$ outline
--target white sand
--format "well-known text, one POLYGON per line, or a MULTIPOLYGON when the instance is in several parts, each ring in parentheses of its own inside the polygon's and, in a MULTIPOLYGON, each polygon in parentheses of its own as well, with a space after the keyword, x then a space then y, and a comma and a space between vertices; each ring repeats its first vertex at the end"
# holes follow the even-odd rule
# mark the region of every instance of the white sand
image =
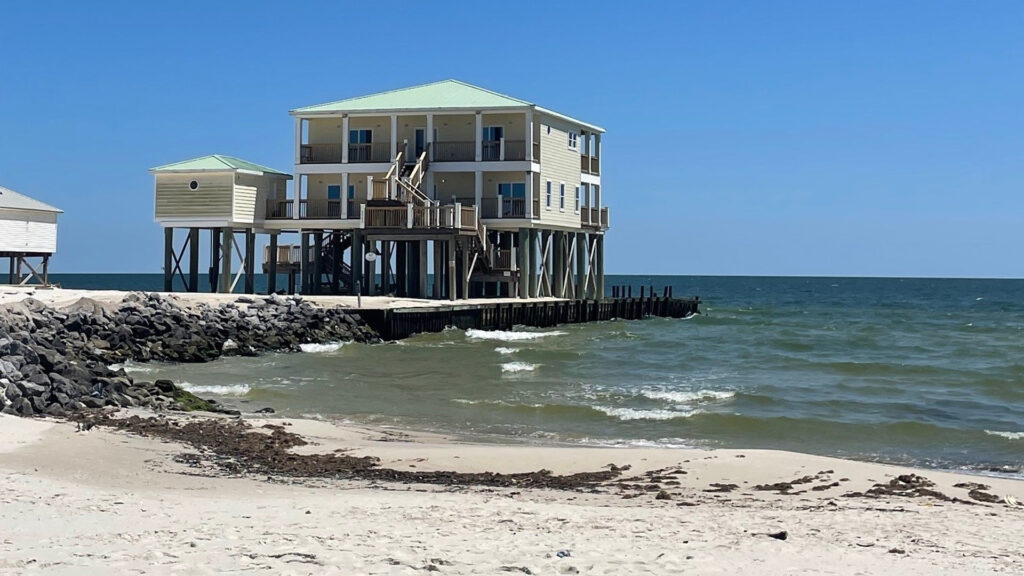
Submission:
MULTIPOLYGON (((0 285, 0 306, 11 304, 30 298, 38 300, 52 307, 61 308, 72 304, 82 298, 89 298, 101 304, 114 305, 118 304, 131 292, 115 290, 89 290, 0 285)), ((450 301, 379 296, 303 296, 304 300, 317 305, 372 309, 438 307, 471 305, 477 303, 497 303, 524 302, 517 298, 493 298, 450 301)), ((234 294, 190 293, 176 292, 174 293, 158 293, 177 301, 184 306, 203 304, 216 305, 234 302, 241 297, 254 295, 234 294)), ((556 298, 535 298, 531 302, 560 301, 556 298)))
MULTIPOLYGON (((79 434, 71 424, 0 417, 0 574, 195 574, 237 572, 264 574, 420 574, 432 566, 441 574, 532 574, 914 574, 1021 573, 1023 566, 1024 509, 944 503, 928 499, 840 497, 845 491, 862 490, 909 469, 772 451, 565 448, 458 444, 434 436, 294 420, 290 429, 316 442, 303 452, 354 448, 352 453, 376 455, 393 468, 520 471, 548 468, 560 473, 596 470, 609 463, 634 466, 627 474, 674 465, 686 470, 672 500, 655 500, 651 493, 631 500, 612 494, 446 488, 316 480, 291 484, 247 478, 204 477, 170 459, 181 446, 97 429, 79 434), (834 479, 850 478, 839 488, 789 497, 751 490, 755 483, 789 480, 830 469, 834 479), (744 488, 726 495, 702 492, 712 482, 736 483, 744 488), (789 539, 780 542, 763 534, 786 529, 789 539)), ((1024 499, 1024 482, 917 470, 937 484, 936 490, 964 498, 966 490, 951 487, 958 481, 989 483, 992 492, 1024 499)))

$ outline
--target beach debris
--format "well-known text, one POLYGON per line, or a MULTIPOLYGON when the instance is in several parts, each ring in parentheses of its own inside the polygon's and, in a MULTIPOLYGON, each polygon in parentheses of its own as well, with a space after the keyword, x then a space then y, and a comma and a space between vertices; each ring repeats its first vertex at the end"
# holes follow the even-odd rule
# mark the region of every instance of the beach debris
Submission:
POLYGON ((955 488, 960 488, 970 490, 989 490, 990 486, 984 484, 973 482, 963 482, 952 485, 955 488))
POLYGON ((1003 499, 996 495, 977 489, 973 489, 968 492, 968 497, 974 500, 987 503, 1000 503, 1003 499))
POLYGON ((904 474, 892 479, 887 483, 876 483, 868 490, 864 492, 852 492, 842 495, 846 497, 871 497, 876 498, 888 496, 906 497, 910 498, 927 497, 946 502, 973 504, 969 501, 951 497, 933 489, 935 483, 918 474, 904 474))
POLYGON ((520 572, 529 576, 533 576, 533 572, 527 567, 523 566, 501 566, 500 569, 505 572, 520 572))
POLYGON ((784 541, 788 539, 788 532, 784 530, 780 531, 766 534, 768 536, 775 539, 784 541))
POLYGON ((383 467, 379 458, 366 456, 359 457, 338 453, 295 454, 291 449, 309 444, 301 436, 285 430, 284 426, 264 425, 258 432, 247 421, 236 419, 198 418, 184 420, 133 415, 125 417, 112 412, 86 412, 74 415, 76 420, 144 436, 159 438, 188 445, 199 451, 199 456, 193 455, 188 463, 193 466, 213 466, 227 474, 238 475, 247 474, 259 477, 326 478, 450 486, 472 486, 530 488, 583 491, 592 489, 616 478, 619 473, 608 471, 585 472, 567 475, 556 475, 547 470, 507 474, 491 472, 468 473, 448 471, 399 470, 383 467))
POLYGON ((906 554, 906 552, 904 549, 893 547, 895 548, 890 548, 887 553, 894 554, 906 554))
POLYGON ((802 492, 792 492, 795 485, 807 484, 819 479, 818 475, 814 476, 809 475, 787 482, 779 482, 771 484, 754 485, 753 490, 760 491, 774 491, 780 494, 790 495, 804 493, 802 492))
POLYGON ((1016 499, 1012 496, 1007 495, 1004 499, 1004 503, 1008 506, 1012 508, 1017 508, 1021 506, 1016 499))
POLYGON ((556 552, 556 556, 559 558, 566 558, 571 557, 571 551, 567 549, 563 550, 560 550, 556 552))
POLYGON ((670 500, 672 499, 672 495, 666 491, 661 489, 655 497, 655 500, 670 500))
POLYGON ((738 485, 729 483, 711 483, 709 489, 705 489, 704 492, 711 493, 729 493, 735 491, 740 487, 738 485))

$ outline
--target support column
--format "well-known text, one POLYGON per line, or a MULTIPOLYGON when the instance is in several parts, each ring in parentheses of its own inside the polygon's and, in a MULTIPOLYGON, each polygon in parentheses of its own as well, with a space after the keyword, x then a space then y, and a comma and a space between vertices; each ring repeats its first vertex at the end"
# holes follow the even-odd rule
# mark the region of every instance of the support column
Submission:
POLYGON ((525 157, 528 161, 535 162, 539 162, 540 158, 533 158, 533 109, 528 109, 525 114, 525 157))
POLYGON ((208 278, 211 292, 217 293, 219 289, 219 269, 221 254, 220 231, 216 228, 210 228, 210 246, 211 246, 209 271, 208 278))
POLYGON ((597 268, 596 283, 597 287, 596 291, 597 291, 596 299, 601 300, 605 298, 605 282, 604 259, 604 235, 602 234, 597 237, 597 256, 596 260, 597 268))
POLYGON ((565 297, 564 276, 565 278, 565 265, 564 261, 565 251, 565 233, 561 231, 555 231, 553 234, 553 252, 552 256, 553 260, 553 292, 554 296, 561 298, 565 297))
POLYGON ((442 288, 444 257, 442 246, 440 241, 435 239, 431 242, 433 250, 433 284, 432 299, 440 299, 442 296, 442 288))
POLYGON ((360 294, 363 292, 362 277, 364 254, 363 250, 364 246, 363 232, 356 230, 353 234, 351 245, 350 265, 351 279, 350 284, 353 294, 360 294))
POLYGON ((348 219, 348 210, 349 198, 348 194, 349 184, 349 173, 346 172, 341 174, 341 197, 340 216, 342 220, 348 219))
POLYGON ((533 197, 535 192, 533 188, 533 173, 527 170, 525 181, 525 199, 524 214, 527 219, 531 219, 537 216, 533 214, 533 204, 534 206, 533 197))
POLYGON ((418 277, 418 287, 417 298, 427 298, 427 274, 428 248, 426 240, 421 240, 416 242, 418 253, 417 275, 418 277))
POLYGON ((323 274, 323 232, 319 230, 313 233, 312 276, 309 294, 320 294, 323 274))
POLYGON ((302 134, 302 125, 303 119, 296 116, 295 121, 295 157, 294 164, 300 164, 301 162, 302 134))
POLYGON ((447 246, 447 257, 448 261, 447 268, 448 299, 451 300, 456 300, 457 296, 457 281, 456 258, 456 251, 455 238, 446 242, 447 246))
POLYGON ((49 285, 48 276, 48 264, 50 256, 47 254, 42 257, 42 283, 47 286, 49 285))
POLYGON ((348 115, 344 115, 342 119, 342 163, 349 164, 349 148, 350 142, 349 119, 348 115))
MULTIPOLYGON (((173 267, 174 269, 173 258, 174 250, 173 241, 174 229, 170 227, 164 229, 165 240, 164 243, 164 292, 173 292, 173 267)), ((9 282, 14 285, 15 260, 15 256, 10 256, 10 263, 9 282)))
POLYGON ((482 114, 478 112, 475 115, 475 161, 480 162, 482 159, 482 138, 483 134, 482 132, 483 128, 482 123, 482 114))
POLYGON ((483 207, 482 205, 483 183, 483 174, 479 169, 475 173, 475 204, 481 216, 483 207))
POLYGON ((518 261, 517 266, 519 274, 518 291, 518 297, 524 299, 529 298, 529 275, 528 271, 530 267, 529 248, 529 229, 525 228, 521 228, 518 232, 518 248, 517 253, 518 261))
POLYGON ((296 220, 300 219, 300 200, 302 196, 303 188, 303 174, 296 174, 294 178, 293 193, 294 191, 293 206, 293 213, 292 218, 296 220))
POLYGON ((405 297, 409 296, 408 283, 408 276, 409 256, 410 243, 403 241, 395 241, 396 263, 396 268, 395 272, 396 278, 396 296, 405 297))
POLYGON ((255 236, 255 232, 251 229, 245 230, 245 247, 244 268, 245 294, 255 294, 255 251, 256 247, 255 236))
POLYGON ((397 115, 390 115, 390 134, 392 151, 391 149, 391 159, 398 153, 399 149, 397 122, 397 115))
POLYGON ((310 236, 309 232, 300 230, 300 270, 301 286, 299 292, 304 295, 310 294, 310 278, 311 274, 310 249, 310 236))
POLYGON ((539 293, 538 261, 539 263, 538 252, 539 231, 536 229, 529 229, 529 243, 528 247, 530 263, 528 272, 529 294, 529 298, 537 298, 539 293))
POLYGON ((277 273, 278 253, 278 233, 271 233, 269 241, 269 254, 267 286, 268 294, 272 294, 276 292, 277 273))
MULTIPOLYGON (((365 277, 368 285, 367 288, 367 294, 372 296, 377 294, 377 264, 380 260, 379 253, 378 256, 373 262, 363 262, 366 269, 365 277)), ((376 246, 376 241, 372 241, 368 243, 367 252, 378 252, 376 246)))
POLYGON ((221 257, 219 262, 220 268, 219 281, 220 287, 219 292, 223 293, 227 293, 231 292, 232 276, 232 260, 234 252, 233 235, 233 229, 224 227, 220 232, 221 236, 221 257))
POLYGON ((199 228, 189 228, 189 281, 188 292, 198 292, 199 258, 199 228))
POLYGON ((434 129, 434 115, 429 113, 426 116, 426 128, 425 141, 429 150, 428 157, 428 161, 433 161, 433 157, 434 129))
POLYGON ((578 299, 586 299, 586 279, 587 255, 587 237, 586 233, 575 233, 576 239, 576 285, 575 297, 578 299))

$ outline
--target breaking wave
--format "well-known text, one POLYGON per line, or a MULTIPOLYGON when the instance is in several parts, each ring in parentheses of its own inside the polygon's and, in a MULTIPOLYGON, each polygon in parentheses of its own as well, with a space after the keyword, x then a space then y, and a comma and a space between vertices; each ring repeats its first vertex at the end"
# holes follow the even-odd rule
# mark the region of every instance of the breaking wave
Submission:
POLYGON ((511 362, 502 364, 501 367, 502 372, 507 373, 515 373, 533 371, 537 368, 537 365, 524 362, 511 362))
POLYGON ((541 338, 550 336, 563 335, 567 333, 560 331, 538 332, 491 331, 472 329, 468 329, 465 333, 466 337, 471 339, 486 340, 495 340, 511 342, 535 340, 541 338))
POLYGON ((222 396, 244 396, 251 390, 250 386, 246 384, 228 385, 194 385, 187 382, 182 382, 181 387, 187 391, 196 394, 212 394, 222 396))
POLYGON ((671 391, 646 389, 639 391, 640 395, 650 399, 679 403, 688 403, 704 401, 724 400, 735 396, 735 391, 698 390, 700 391, 671 391))
POLYGON ((989 430, 984 430, 987 434, 1001 437, 1012 440, 1019 440, 1024 439, 1024 432, 995 431, 989 430))
POLYGON ((514 354, 520 350, 516 348, 504 347, 496 347, 495 352, 503 355, 514 354))
POLYGON ((628 408, 615 408, 595 406, 594 409, 621 420, 668 420, 680 418, 687 418, 699 412, 697 411, 648 410, 628 408))
POLYGON ((318 343, 301 344, 299 346, 302 352, 311 353, 323 353, 334 352, 340 349, 345 344, 340 342, 329 342, 331 343, 316 344, 318 343))

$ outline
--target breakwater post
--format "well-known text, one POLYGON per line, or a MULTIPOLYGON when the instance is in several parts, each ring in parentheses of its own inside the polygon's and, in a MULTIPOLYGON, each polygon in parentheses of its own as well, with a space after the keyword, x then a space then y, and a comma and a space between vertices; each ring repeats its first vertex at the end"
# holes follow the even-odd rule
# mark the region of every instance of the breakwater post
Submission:
POLYGON ((623 319, 630 320, 652 317, 685 318, 699 313, 700 297, 688 298, 657 297, 652 293, 642 298, 616 298, 597 300, 564 300, 466 304, 460 305, 406 308, 366 309, 360 311, 361 318, 385 340, 403 339, 417 333, 439 332, 450 326, 461 329, 510 330, 516 325, 535 327, 550 327, 555 325, 623 319))

